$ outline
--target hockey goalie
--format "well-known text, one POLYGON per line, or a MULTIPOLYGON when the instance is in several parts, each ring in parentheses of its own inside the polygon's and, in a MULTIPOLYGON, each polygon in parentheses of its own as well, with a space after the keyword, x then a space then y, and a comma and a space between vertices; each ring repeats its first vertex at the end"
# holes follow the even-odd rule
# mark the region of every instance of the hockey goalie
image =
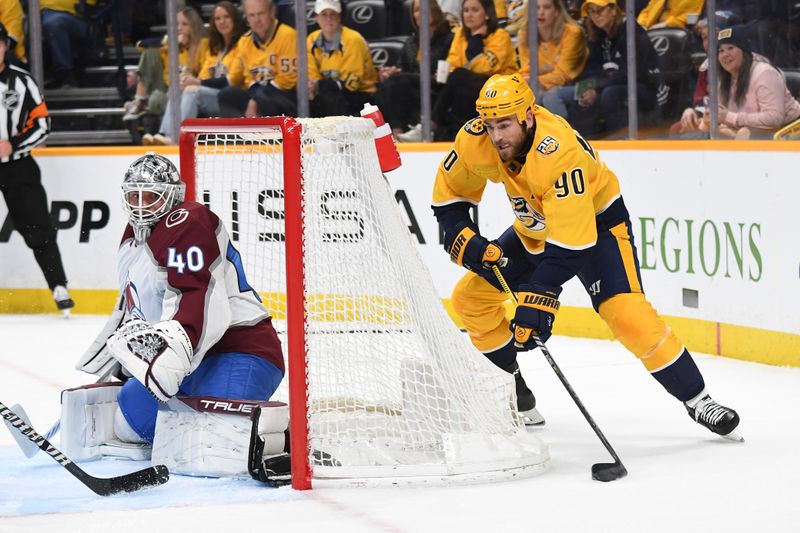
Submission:
POLYGON ((280 456, 287 447, 288 408, 284 403, 268 401, 284 377, 284 361, 278 336, 257 291, 249 285, 238 250, 233 246, 223 223, 212 211, 199 203, 184 201, 185 186, 175 166, 167 159, 151 152, 135 160, 126 171, 122 185, 123 206, 129 220, 118 249, 118 276, 121 296, 107 324, 76 365, 79 370, 99 376, 98 383, 62 392, 62 450, 74 459, 87 460, 106 456, 151 459, 177 473, 208 476, 247 476, 248 462, 260 464, 263 457, 280 456))

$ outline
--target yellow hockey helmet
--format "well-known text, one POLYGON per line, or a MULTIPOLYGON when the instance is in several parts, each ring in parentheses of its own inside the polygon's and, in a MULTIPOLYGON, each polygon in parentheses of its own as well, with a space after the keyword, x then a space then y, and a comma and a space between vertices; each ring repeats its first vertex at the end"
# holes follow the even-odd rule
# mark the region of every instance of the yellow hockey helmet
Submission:
POLYGON ((476 109, 482 119, 499 118, 515 115, 520 123, 525 123, 527 110, 532 107, 535 101, 535 96, 529 85, 519 73, 508 75, 496 74, 489 78, 484 85, 476 102, 476 109))

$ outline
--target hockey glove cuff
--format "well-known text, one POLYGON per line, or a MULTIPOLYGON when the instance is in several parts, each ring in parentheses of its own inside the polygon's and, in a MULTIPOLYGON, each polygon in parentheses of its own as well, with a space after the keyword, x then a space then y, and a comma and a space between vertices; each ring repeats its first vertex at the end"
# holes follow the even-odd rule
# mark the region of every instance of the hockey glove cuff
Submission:
POLYGON ((495 265, 502 267, 507 266, 508 260, 503 255, 503 251, 497 243, 488 241, 469 226, 462 226, 447 248, 451 261, 472 271, 479 271, 483 269, 490 269, 495 265))
POLYGON ((544 284, 534 283, 520 285, 518 296, 518 305, 513 319, 510 328, 514 335, 515 346, 523 350, 530 350, 536 347, 535 335, 543 344, 550 338, 555 317, 560 305, 558 298, 562 289, 561 287, 550 287, 544 284))

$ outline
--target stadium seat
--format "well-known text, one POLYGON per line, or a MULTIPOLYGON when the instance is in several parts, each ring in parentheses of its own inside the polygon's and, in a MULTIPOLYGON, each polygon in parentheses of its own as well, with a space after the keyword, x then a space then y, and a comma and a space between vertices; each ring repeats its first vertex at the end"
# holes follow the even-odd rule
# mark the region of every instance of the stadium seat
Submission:
POLYGON ((663 113, 664 118, 675 119, 684 108, 690 104, 689 84, 692 67, 691 49, 692 35, 688 30, 681 28, 668 28, 648 29, 648 35, 659 57, 659 66, 664 82, 670 89, 669 98, 663 113))
POLYGON ((385 4, 383 0, 352 0, 347 2, 344 8, 344 13, 343 24, 348 27, 358 32, 367 40, 383 39, 386 35, 387 20, 385 4))
POLYGON ((413 0, 387 0, 386 4, 388 13, 389 25, 387 29, 388 35, 395 36, 402 36, 411 35, 414 31, 411 20, 411 4, 413 0))
POLYGON ((385 66, 398 66, 404 45, 404 43, 398 40, 389 39, 379 40, 368 42, 374 65, 378 68, 385 66))
POLYGON ((784 69, 783 73, 785 77, 787 86, 790 92, 796 99, 800 100, 800 70, 792 70, 784 69))
MULTIPOLYGON (((279 21, 292 27, 295 27, 295 14, 294 3, 286 5, 279 5, 277 13, 277 17, 279 21)), ((307 33, 309 34, 314 31, 320 28, 316 23, 313 7, 314 6, 313 2, 308 2, 306 5, 306 11, 307 33)))

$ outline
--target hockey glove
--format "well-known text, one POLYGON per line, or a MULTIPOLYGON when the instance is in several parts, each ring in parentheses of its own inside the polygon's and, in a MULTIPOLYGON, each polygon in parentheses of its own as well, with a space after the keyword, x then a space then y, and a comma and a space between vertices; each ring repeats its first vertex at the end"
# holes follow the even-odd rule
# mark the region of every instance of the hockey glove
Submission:
POLYGON ((533 337, 537 336, 543 344, 550 338, 555 315, 560 307, 558 297, 562 289, 561 287, 554 288, 538 283, 520 285, 518 296, 518 305, 510 328, 514 335, 515 346, 523 350, 528 350, 536 348, 536 343, 533 337))
POLYGON ((93 342, 76 363, 75 368, 82 371, 99 376, 119 375, 120 371, 120 364, 113 356, 107 345, 107 341, 109 338, 124 321, 125 315, 123 301, 121 298, 101 331, 93 342))
POLYGON ((190 372, 193 356, 193 349, 189 338, 181 324, 174 320, 160 322, 153 325, 139 319, 133 319, 122 325, 108 340, 107 344, 113 356, 131 375, 142 383, 158 400, 167 401, 178 392, 179 385, 190 372))
POLYGON ((490 269, 495 265, 502 267, 508 265, 508 260, 504 258, 502 250, 496 242, 490 242, 467 225, 456 229, 458 232, 451 241, 446 243, 446 249, 450 256, 451 261, 472 271, 477 272, 483 269, 490 269))

